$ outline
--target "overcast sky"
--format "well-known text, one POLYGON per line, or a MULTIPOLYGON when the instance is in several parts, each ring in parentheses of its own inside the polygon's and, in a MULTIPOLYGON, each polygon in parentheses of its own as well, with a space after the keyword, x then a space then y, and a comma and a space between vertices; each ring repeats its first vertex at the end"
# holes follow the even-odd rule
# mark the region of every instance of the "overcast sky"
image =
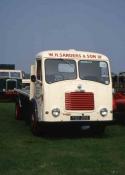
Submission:
POLYGON ((111 62, 112 71, 117 73, 121 71, 125 71, 125 0, 0 0, 0 63, 15 63, 17 68, 29 72, 30 70, 30 64, 34 63, 35 56, 39 51, 55 49, 74 49, 86 51, 92 51, 101 53, 106 55, 110 58, 111 62))

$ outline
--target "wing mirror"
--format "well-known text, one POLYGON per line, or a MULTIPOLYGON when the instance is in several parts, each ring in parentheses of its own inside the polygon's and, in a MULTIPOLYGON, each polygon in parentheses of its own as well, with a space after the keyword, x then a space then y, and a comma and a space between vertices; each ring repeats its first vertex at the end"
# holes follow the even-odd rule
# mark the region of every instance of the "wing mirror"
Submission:
POLYGON ((31 80, 32 82, 36 82, 36 76, 35 75, 31 75, 31 80))

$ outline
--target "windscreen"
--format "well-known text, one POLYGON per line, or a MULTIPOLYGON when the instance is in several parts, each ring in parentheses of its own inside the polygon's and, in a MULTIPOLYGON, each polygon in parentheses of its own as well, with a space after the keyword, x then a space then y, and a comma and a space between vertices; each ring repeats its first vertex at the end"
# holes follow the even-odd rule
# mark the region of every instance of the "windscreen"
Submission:
POLYGON ((56 82, 65 80, 69 80, 76 79, 77 77, 76 62, 74 60, 70 60, 66 59, 67 60, 61 59, 49 59, 45 60, 45 76, 46 82, 50 84, 56 82))
POLYGON ((9 77, 9 72, 0 72, 0 78, 4 78, 9 77))
POLYGON ((84 80, 88 80, 97 82, 105 84, 109 84, 109 75, 108 66, 107 62, 101 61, 89 61, 81 60, 78 62, 79 72, 80 79, 84 80))
POLYGON ((10 76, 11 78, 15 78, 20 79, 21 77, 20 72, 10 72, 10 76))

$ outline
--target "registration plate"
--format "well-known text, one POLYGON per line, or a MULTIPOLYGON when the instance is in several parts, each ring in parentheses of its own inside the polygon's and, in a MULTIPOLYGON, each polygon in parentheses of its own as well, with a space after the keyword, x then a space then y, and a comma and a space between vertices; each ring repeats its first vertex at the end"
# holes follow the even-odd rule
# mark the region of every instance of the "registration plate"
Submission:
POLYGON ((70 120, 90 120, 90 116, 88 115, 85 116, 85 115, 81 116, 72 116, 71 115, 70 120))

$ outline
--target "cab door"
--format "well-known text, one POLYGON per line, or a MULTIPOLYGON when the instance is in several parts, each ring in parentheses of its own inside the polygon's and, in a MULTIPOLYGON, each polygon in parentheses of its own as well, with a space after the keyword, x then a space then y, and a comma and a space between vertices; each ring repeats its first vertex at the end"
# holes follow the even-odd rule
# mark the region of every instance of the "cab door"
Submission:
POLYGON ((36 62, 36 75, 35 90, 35 98, 37 105, 38 119, 38 121, 41 121, 42 119, 42 112, 43 102, 42 87, 42 64, 41 59, 38 59, 36 62))

